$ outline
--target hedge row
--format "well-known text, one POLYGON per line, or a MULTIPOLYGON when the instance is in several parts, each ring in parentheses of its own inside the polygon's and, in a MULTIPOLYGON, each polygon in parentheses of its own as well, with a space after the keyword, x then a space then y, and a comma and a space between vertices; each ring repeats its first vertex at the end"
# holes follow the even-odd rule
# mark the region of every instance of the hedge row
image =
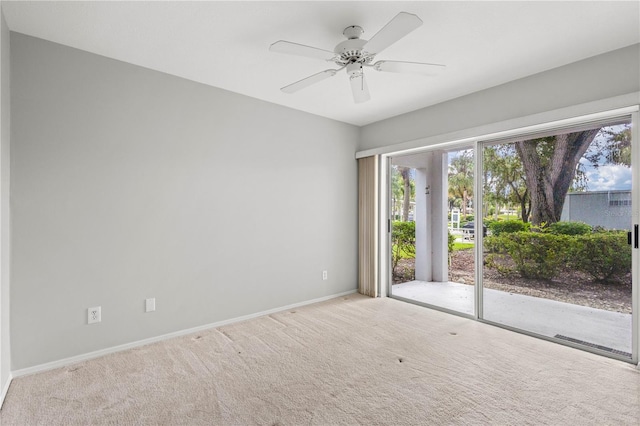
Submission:
POLYGON ((525 231, 530 231, 530 223, 525 223, 520 220, 505 220, 503 221, 492 221, 488 223, 488 227, 491 232, 491 234, 497 236, 503 233, 509 233, 525 231))
MULTIPOLYGON (((572 221, 560 221, 547 226, 539 227, 534 228, 536 231, 558 235, 580 235, 587 234, 593 231, 592 227, 584 222, 572 221)), ((497 236, 503 233, 509 233, 533 230, 530 223, 526 223, 521 220, 506 220, 502 221, 485 221, 492 234, 497 236)))
POLYGON ((631 252, 625 231, 606 231, 567 235, 560 233, 521 231, 517 232, 503 232, 486 238, 484 247, 487 253, 485 260, 485 265, 505 274, 516 273, 525 278, 534 278, 551 279, 563 268, 573 269, 587 273, 597 281, 608 282, 619 280, 631 270, 631 252))

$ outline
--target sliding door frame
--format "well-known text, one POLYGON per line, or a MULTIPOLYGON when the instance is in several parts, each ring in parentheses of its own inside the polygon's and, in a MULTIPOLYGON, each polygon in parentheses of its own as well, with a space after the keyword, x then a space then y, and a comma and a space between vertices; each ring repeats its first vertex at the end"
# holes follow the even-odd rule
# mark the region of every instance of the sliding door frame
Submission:
MULTIPOLYGON (((632 143, 632 223, 640 223, 640 209, 638 205, 640 201, 640 108, 631 113, 632 143)), ((634 253, 632 248, 632 352, 632 363, 638 364, 639 360, 640 340, 640 250, 636 249, 634 253)))
MULTIPOLYGON (((387 232, 387 237, 380 249, 381 258, 380 263, 387 265, 387 270, 384 277, 387 281, 381 285, 387 290, 387 296, 398 300, 466 318, 477 320, 478 318, 477 312, 476 289, 474 289, 474 314, 469 314, 444 307, 395 295, 393 295, 392 288, 393 284, 391 250, 392 213, 390 208, 392 195, 391 186, 391 167, 393 158, 404 152, 396 152, 398 153, 385 154, 381 155, 381 163, 383 163, 383 174, 381 174, 381 187, 384 192, 386 187, 385 199, 386 210, 383 209, 380 215, 382 219, 380 232, 387 232)), ((475 154, 476 142, 466 141, 462 143, 458 142, 441 144, 424 147, 419 149, 411 150, 412 154, 424 153, 436 151, 454 151, 460 149, 474 149, 474 162, 476 159, 475 154)), ((477 242, 474 251, 474 262, 477 258, 477 242)), ((477 236, 477 227, 475 232, 477 236)))
POLYGON ((380 248, 380 258, 379 262, 380 268, 380 290, 379 294, 383 297, 391 296, 392 277, 391 258, 391 216, 390 212, 391 208, 391 156, 387 155, 381 155, 379 163, 380 167, 379 175, 381 180, 380 191, 381 189, 379 218, 380 218, 379 231, 381 247, 380 248))
MULTIPOLYGON (((381 153, 381 162, 380 185, 381 191, 380 233, 387 236, 380 239, 380 266, 384 269, 381 274, 381 285, 384 289, 382 295, 392 296, 392 281, 390 263, 391 244, 390 237, 390 166, 392 157, 412 153, 425 152, 439 149, 450 150, 473 145, 474 153, 474 206, 482 206, 483 181, 482 147, 512 138, 521 138, 546 132, 553 132, 597 121, 631 118, 632 138, 632 224, 640 224, 640 105, 631 106, 551 121, 529 126, 518 127, 494 133, 386 153, 381 153)), ((545 340, 627 362, 638 364, 640 333, 640 249, 632 248, 632 357, 629 358, 570 342, 485 320, 483 310, 482 257, 483 234, 481 221, 475 220, 475 310, 474 315, 465 314, 436 306, 397 297, 397 299, 460 316, 474 319, 481 322, 545 340)))
POLYGON ((475 294, 475 320, 482 320, 483 316, 483 262, 483 244, 484 236, 482 215, 483 197, 483 181, 484 171, 483 167, 482 144, 477 139, 474 143, 474 206, 480 206, 481 212, 474 214, 475 254, 475 286, 474 290, 475 294), (480 216, 481 220, 476 219, 480 216))
MULTIPOLYGON (((640 211, 637 207, 640 203, 640 162, 638 132, 638 107, 621 111, 613 111, 588 117, 578 117, 574 119, 551 123, 547 126, 543 126, 534 132, 526 131, 501 137, 479 138, 476 144, 476 181, 474 198, 477 205, 483 205, 484 190, 482 181, 483 171, 483 152, 485 147, 527 138, 540 137, 544 135, 572 131, 579 126, 623 119, 630 120, 632 128, 632 191, 632 215, 629 230, 636 224, 640 224, 640 211)), ((480 222, 476 221, 477 248, 476 259, 476 296, 478 317, 479 321, 513 331, 605 356, 634 364, 638 363, 639 318, 638 311, 639 301, 638 289, 640 249, 632 248, 632 301, 631 358, 601 350, 569 341, 547 336, 505 324, 492 321, 484 318, 483 298, 483 267, 482 238, 478 232, 480 222)))

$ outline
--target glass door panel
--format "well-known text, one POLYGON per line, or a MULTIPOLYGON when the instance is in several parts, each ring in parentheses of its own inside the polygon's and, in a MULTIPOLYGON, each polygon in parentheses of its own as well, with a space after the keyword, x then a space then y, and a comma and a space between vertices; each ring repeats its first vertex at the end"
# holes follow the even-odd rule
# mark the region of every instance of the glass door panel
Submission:
POLYGON ((392 222, 391 242, 392 296, 447 310, 469 315, 475 314, 474 231, 473 177, 474 163, 473 148, 450 151, 435 150, 392 158, 390 181, 391 190, 390 207, 392 222))
POLYGON ((482 220, 489 232, 483 242, 482 293, 482 319, 623 358, 632 358, 632 251, 627 238, 632 225, 631 121, 617 121, 539 137, 482 146, 483 193, 482 220))

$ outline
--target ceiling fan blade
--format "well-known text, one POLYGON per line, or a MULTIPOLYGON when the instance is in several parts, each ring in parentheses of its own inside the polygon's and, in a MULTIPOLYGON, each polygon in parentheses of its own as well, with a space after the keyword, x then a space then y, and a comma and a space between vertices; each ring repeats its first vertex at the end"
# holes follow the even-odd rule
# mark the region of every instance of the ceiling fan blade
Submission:
POLYGON ((336 56, 334 52, 300 44, 281 40, 271 44, 269 51, 294 55, 309 57, 326 60, 330 60, 336 56))
POLYGON ((377 54, 422 25, 422 20, 416 15, 405 12, 400 12, 369 40, 363 49, 372 54, 377 54))
POLYGON ((364 74, 361 73, 360 75, 350 77, 350 80, 353 96, 355 103, 361 103, 370 100, 370 95, 368 87, 364 78, 364 74))
POLYGON ((414 62, 396 61, 379 61, 372 65, 374 69, 378 71, 402 73, 410 73, 426 75, 437 75, 446 68, 446 65, 414 62))
POLYGON ((337 70, 329 69, 310 76, 291 84, 281 88, 280 90, 284 92, 289 94, 294 93, 302 89, 312 85, 321 81, 327 78, 334 76, 337 72, 337 70))

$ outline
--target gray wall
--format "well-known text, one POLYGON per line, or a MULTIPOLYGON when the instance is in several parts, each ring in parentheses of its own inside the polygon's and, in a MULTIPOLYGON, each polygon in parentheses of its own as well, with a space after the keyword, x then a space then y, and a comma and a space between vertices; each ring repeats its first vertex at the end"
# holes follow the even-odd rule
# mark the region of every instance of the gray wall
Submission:
POLYGON ((10 206, 9 202, 10 184, 10 33, 3 14, 0 10, 0 143, 0 389, 3 389, 9 377, 11 367, 10 362, 10 258, 10 206))
POLYGON ((610 191, 601 191, 579 192, 570 193, 566 196, 561 216, 561 221, 578 221, 586 223, 592 226, 600 226, 606 229, 626 230, 630 230, 632 225, 632 220, 631 191, 619 190, 614 190, 610 191))
POLYGON ((365 126, 361 130, 361 140, 358 150, 361 151, 454 132, 571 106, 640 91, 640 43, 604 54, 478 92, 433 106, 391 118, 365 126))
POLYGON ((355 289, 357 285, 357 165, 354 156, 359 133, 358 128, 12 32, 11 42, 12 88, 11 171, 13 227, 13 274, 11 308, 12 368, 19 369, 151 337, 355 289), (87 307, 102 306, 102 324, 86 325, 87 307), (155 296, 158 311, 144 314, 143 301, 155 296), (322 270, 328 270, 329 279, 322 282, 322 270))

